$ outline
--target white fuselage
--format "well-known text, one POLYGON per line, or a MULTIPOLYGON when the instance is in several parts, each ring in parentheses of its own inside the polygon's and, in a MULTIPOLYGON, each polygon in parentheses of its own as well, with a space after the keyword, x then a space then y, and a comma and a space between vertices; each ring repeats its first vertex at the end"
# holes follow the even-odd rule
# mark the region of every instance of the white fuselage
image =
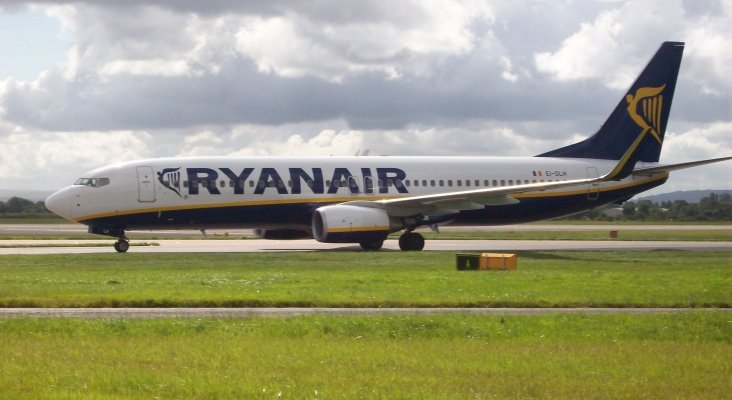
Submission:
MULTIPOLYGON (((90 171, 76 184, 62 189, 47 200, 48 209, 69 219, 86 224, 131 229, 233 227, 253 228, 306 229, 310 215, 286 219, 290 214, 311 212, 319 206, 358 200, 377 200, 534 183, 571 180, 598 177, 610 171, 617 162, 610 160, 549 158, 545 157, 384 157, 213 157, 149 159, 115 165, 90 171)), ((485 224, 521 222, 565 215, 624 198, 662 183, 667 175, 634 179, 632 175, 624 179, 579 187, 532 192, 515 196, 521 202, 513 206, 506 206, 504 216, 496 219, 495 212, 446 216, 445 220, 456 220, 466 223, 485 224), (521 203, 531 203, 533 207, 522 212, 521 203), (571 205, 561 206, 563 200, 571 201, 571 205), (543 212, 531 214, 538 207, 543 212)))

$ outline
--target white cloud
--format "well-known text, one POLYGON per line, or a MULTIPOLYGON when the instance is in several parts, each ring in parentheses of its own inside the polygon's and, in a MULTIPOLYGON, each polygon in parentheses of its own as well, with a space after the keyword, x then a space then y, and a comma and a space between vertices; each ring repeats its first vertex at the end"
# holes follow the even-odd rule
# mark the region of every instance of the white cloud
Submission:
POLYGON ((99 72, 102 75, 112 75, 121 74, 142 75, 177 76, 190 74, 190 68, 186 61, 182 60, 168 60, 154 59, 152 60, 117 60, 109 62, 102 66, 99 72))
POLYGON ((582 22, 578 31, 564 40, 559 50, 555 52, 542 52, 535 54, 534 59, 537 69, 561 81, 595 78, 600 79, 609 87, 619 89, 626 89, 638 72, 638 66, 651 57, 648 52, 665 40, 684 40, 678 37, 680 28, 694 22, 685 20, 684 8, 680 0, 650 0, 640 2, 616 2, 608 3, 611 8, 602 11, 592 23, 582 22))
POLYGON ((715 122, 706 124, 681 132, 666 132, 662 154, 662 162, 674 163, 692 161, 707 158, 715 158, 719 157, 732 156, 732 122, 715 122))
POLYGON ((16 131, 4 136, 4 140, 0 143, 0 177, 3 189, 58 188, 71 182, 77 174, 112 163, 144 158, 152 156, 151 146, 152 136, 145 132, 120 131, 112 132, 76 132, 54 133, 16 131))
POLYGON ((311 19, 306 15, 297 15, 290 13, 283 15, 247 18, 236 35, 238 51, 254 60, 260 71, 277 74, 288 77, 313 76, 326 80, 339 82, 349 75, 365 72, 379 72, 392 79, 408 74, 422 75, 430 71, 424 67, 445 57, 467 54, 475 47, 476 37, 469 27, 477 20, 491 20, 488 8, 477 4, 442 1, 432 2, 390 2, 380 1, 372 3, 376 9, 388 8, 390 12, 382 14, 394 16, 376 20, 323 21, 311 19))
POLYGON ((699 82, 703 93, 718 97, 732 89, 732 74, 730 74, 729 67, 732 63, 732 12, 732 1, 722 2, 724 6, 722 12, 716 15, 704 15, 696 20, 686 28, 684 36, 690 45, 685 50, 689 65, 689 77, 699 82))
POLYGON ((123 2, 47 0, 35 6, 61 21, 70 41, 66 59, 30 82, 0 76, 0 186, 54 188, 86 170, 117 161, 152 156, 201 155, 350 155, 367 148, 375 155, 533 155, 589 136, 618 100, 609 88, 625 88, 663 40, 684 40, 687 44, 670 126, 702 126, 679 134, 668 133, 663 156, 671 162, 727 155, 732 151, 724 131, 729 132, 732 77, 727 70, 732 61, 732 1, 685 2, 674 0, 572 2, 496 1, 413 1, 295 2, 280 0, 232 2, 129 1, 123 2))
MULTIPOLYGON (((313 135, 301 134, 290 134, 284 137, 277 135, 260 135, 252 140, 251 136, 247 135, 248 140, 233 151, 228 152, 227 155, 234 156, 317 156, 340 155, 352 155, 363 148, 364 134, 359 131, 348 130, 338 131, 330 129, 325 129, 313 135)), ((243 140, 243 136, 235 135, 238 139, 243 140)))

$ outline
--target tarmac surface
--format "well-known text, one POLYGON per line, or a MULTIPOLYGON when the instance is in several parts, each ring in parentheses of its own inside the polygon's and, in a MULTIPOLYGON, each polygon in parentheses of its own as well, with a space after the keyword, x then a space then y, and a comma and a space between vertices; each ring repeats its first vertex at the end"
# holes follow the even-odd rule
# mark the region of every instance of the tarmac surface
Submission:
MULTIPOLYGON (((150 234, 150 232, 131 232, 131 247, 129 252, 140 253, 254 252, 315 251, 362 251, 358 245, 321 243, 311 239, 294 240, 224 239, 225 235, 230 238, 252 238, 250 230, 209 230, 205 239, 199 231, 156 231, 152 233, 170 238, 159 240, 135 238, 135 234, 150 234), (176 239, 180 235, 186 239, 176 239)), ((527 251, 582 250, 651 251, 684 250, 732 251, 732 241, 639 241, 605 240, 597 241, 555 240, 427 240, 425 251, 527 251)), ((33 235, 43 236, 56 235, 72 238, 79 234, 79 239, 21 240, 0 240, 0 254, 61 254, 112 253, 114 238, 86 239, 86 226, 78 224, 0 224, 0 234, 33 235)), ((732 225, 600 225, 525 224, 507 226, 449 227, 441 228, 442 231, 496 231, 501 232, 544 231, 661 230, 728 230, 732 232, 732 225)), ((382 251, 399 251, 397 240, 386 240, 382 251)))
MULTIPOLYGON (((575 250, 658 251, 688 250, 705 251, 732 251, 732 242, 641 241, 579 241, 563 240, 559 241, 547 240, 427 240, 424 251, 552 251, 575 250)), ((316 251, 363 251, 358 245, 346 244, 321 243, 311 239, 305 240, 263 240, 257 239, 235 240, 231 239, 185 240, 140 240, 131 240, 130 253, 224 253, 316 251)), ((0 240, 0 254, 67 254, 114 253, 113 245, 114 239, 105 240, 0 240)), ((398 240, 387 240, 381 251, 399 251, 398 240)))

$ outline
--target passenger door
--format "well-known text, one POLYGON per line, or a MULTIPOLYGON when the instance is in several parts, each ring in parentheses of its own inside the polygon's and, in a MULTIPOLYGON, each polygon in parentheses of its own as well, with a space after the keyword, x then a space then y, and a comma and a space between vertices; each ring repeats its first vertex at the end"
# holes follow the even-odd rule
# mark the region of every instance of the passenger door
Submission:
POLYGON ((154 176, 152 167, 148 166, 140 166, 136 167, 138 179, 138 202, 155 202, 156 199, 155 194, 155 187, 154 176))

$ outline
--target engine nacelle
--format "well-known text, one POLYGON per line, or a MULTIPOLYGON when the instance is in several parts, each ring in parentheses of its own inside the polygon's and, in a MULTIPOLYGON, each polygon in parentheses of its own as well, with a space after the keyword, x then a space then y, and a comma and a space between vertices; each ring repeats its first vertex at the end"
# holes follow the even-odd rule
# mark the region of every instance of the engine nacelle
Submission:
POLYGON ((320 242, 335 243, 355 243, 383 241, 390 232, 398 230, 399 228, 392 229, 389 215, 382 209, 343 204, 326 206, 316 209, 312 218, 312 227, 313 237, 320 242))
POLYGON ((304 230, 290 229, 255 229, 253 232, 254 236, 259 239, 278 240, 310 239, 313 236, 310 233, 304 230))

